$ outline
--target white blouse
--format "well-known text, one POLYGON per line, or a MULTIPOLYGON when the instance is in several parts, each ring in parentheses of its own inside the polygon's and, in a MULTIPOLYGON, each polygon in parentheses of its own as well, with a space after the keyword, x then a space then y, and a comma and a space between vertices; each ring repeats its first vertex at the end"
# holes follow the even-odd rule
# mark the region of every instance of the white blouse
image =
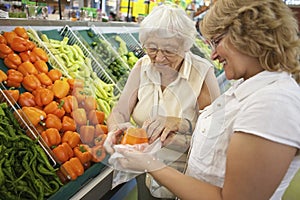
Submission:
MULTIPOLYGON (((217 99, 209 106, 204 109, 197 122, 192 138, 190 155, 186 174, 220 187, 223 187, 226 164, 226 154, 229 143, 230 137, 235 131, 239 131, 253 134, 280 143, 295 147, 300 149, 300 125, 299 121, 300 115, 300 88, 287 72, 272 72, 264 71, 245 81, 239 80, 233 86, 217 99)), ((284 178, 271 199, 276 200, 280 199, 295 174, 300 167, 300 155, 298 154, 293 160, 284 178)))
POLYGON ((161 80, 160 73, 151 66, 151 62, 149 57, 145 55, 142 59, 140 78, 140 84, 138 92, 138 102, 134 109, 132 116, 137 125, 142 126, 143 122, 148 119, 158 115, 165 116, 170 116, 186 118, 192 121, 196 122, 198 115, 198 108, 197 99, 199 95, 208 70, 212 65, 206 60, 192 54, 189 52, 185 54, 184 61, 179 72, 179 76, 162 91, 161 86, 161 80))

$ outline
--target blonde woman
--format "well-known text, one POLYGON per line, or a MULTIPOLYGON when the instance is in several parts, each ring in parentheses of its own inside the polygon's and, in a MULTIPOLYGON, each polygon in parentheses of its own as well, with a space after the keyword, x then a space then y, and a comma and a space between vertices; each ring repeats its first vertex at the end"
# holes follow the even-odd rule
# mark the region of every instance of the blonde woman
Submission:
POLYGON ((221 199, 228 200, 280 200, 294 175, 300 167, 300 157, 299 153, 300 145, 300 92, 298 76, 300 71, 299 58, 300 44, 297 21, 290 10, 282 0, 218 0, 205 16, 200 26, 203 35, 211 46, 212 50, 211 58, 222 63, 228 80, 236 80, 233 86, 213 102, 210 106, 206 107, 199 117, 192 138, 187 170, 185 175, 165 165, 153 156, 135 151, 119 151, 125 158, 118 160, 124 169, 147 170, 160 183, 177 195, 180 199, 215 200, 221 199))

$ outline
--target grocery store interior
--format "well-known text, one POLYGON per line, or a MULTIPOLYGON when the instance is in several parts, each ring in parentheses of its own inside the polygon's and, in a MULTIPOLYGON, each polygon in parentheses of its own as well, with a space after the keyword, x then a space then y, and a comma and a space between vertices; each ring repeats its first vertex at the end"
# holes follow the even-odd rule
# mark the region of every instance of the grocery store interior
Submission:
MULTIPOLYGON (((16 57, 5 60, 5 50, 0 49, 0 119, 11 121, 14 130, 10 131, 20 145, 11 144, 12 140, 1 140, 0 153, 0 176, 7 176, 19 186, 11 187, 14 191, 18 191, 20 196, 24 195, 40 199, 60 200, 65 199, 102 200, 106 199, 117 200, 137 200, 137 191, 135 179, 112 188, 113 169, 107 164, 107 156, 103 147, 104 136, 107 132, 105 121, 124 86, 131 70, 138 59, 145 55, 144 50, 140 44, 138 34, 139 24, 155 6, 170 1, 181 6, 196 24, 204 15, 215 0, 46 0, 38 0, 34 1, 24 0, 15 1, 0 0, 0 45, 6 34, 27 32, 30 48, 17 58, 21 59, 18 64, 16 57), (82 109, 79 111, 89 112, 84 116, 92 116, 88 121, 93 123, 95 134, 95 140, 100 144, 93 143, 91 152, 100 152, 101 156, 96 153, 84 164, 74 155, 81 153, 83 148, 89 148, 79 143, 78 135, 70 135, 76 131, 68 121, 70 117, 66 107, 64 112, 59 119, 60 129, 65 131, 58 143, 47 139, 47 131, 58 124, 41 119, 42 115, 48 119, 49 113, 53 115, 53 122, 59 115, 53 111, 46 112, 51 103, 58 111, 62 98, 65 106, 67 101, 74 101, 64 94, 65 87, 70 87, 78 99, 84 94, 93 94, 93 99, 88 99, 95 104, 97 108, 82 109), (45 85, 49 86, 44 76, 51 73, 48 78, 53 87, 57 87, 54 96, 61 100, 45 99, 49 95, 45 89, 32 94, 36 87, 33 83, 36 79, 29 79, 27 84, 17 80, 19 75, 14 70, 26 61, 36 64, 36 60, 42 60, 40 66, 32 65, 38 68, 45 85), (58 160, 60 148, 65 148, 63 143, 69 143, 72 152, 58 160), (72 166, 81 165, 80 172, 72 172, 72 166), (90 89, 81 90, 79 84, 88 85, 90 89), (35 106, 43 107, 45 112, 39 113, 35 106), (85 80, 79 83, 74 82, 75 77, 85 80), (21 174, 19 179, 13 180, 15 174, 21 174), (31 142, 27 142, 22 133, 27 135, 31 142), (21 171, 22 166, 27 166, 25 171, 21 171), (19 93, 17 100, 13 92, 19 93), (3 153, 12 147, 10 153, 3 153), (9 82, 5 78, 14 77, 9 82), (25 184, 30 179, 33 183, 25 184), (31 101, 37 101, 34 106, 31 101), (46 123, 47 129, 43 128, 46 123)), ((300 172, 298 172, 284 196, 283 200, 295 200, 300 198, 300 172)), ((210 59, 210 50, 199 33, 191 50, 195 54, 210 59)), ((211 61, 215 68, 215 72, 222 92, 229 88, 231 82, 226 79, 221 64, 216 61, 211 61)), ((300 23, 300 0, 284 0, 295 13, 300 23)), ((7 192, 9 187, 1 187, 0 194, 7 195, 5 199, 10 199, 12 193, 7 192)), ((84 128, 80 132, 88 131, 89 126, 84 128)), ((86 101, 80 108, 90 103, 86 101)), ((74 114, 83 115, 79 112, 74 114)))

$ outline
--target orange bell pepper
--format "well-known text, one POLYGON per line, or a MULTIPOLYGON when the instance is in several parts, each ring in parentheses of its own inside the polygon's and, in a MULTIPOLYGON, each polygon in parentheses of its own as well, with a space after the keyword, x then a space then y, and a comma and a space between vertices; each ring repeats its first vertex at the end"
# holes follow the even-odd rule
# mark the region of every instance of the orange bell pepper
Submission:
POLYGON ((80 126, 82 125, 86 125, 87 123, 86 111, 82 108, 77 108, 77 109, 72 111, 71 114, 72 118, 75 120, 76 124, 80 126))
POLYGON ((56 115, 52 114, 47 114, 45 122, 45 126, 48 128, 55 128, 59 131, 61 130, 62 126, 62 124, 60 118, 59 119, 56 115))
POLYGON ((94 145, 96 146, 103 145, 107 136, 106 134, 101 134, 103 135, 100 135, 94 139, 94 145))
POLYGON ((4 44, 0 44, 0 58, 4 59, 6 56, 12 53, 13 53, 13 51, 8 45, 4 44))
POLYGON ((52 151, 56 157, 59 162, 63 163, 67 161, 74 156, 73 150, 72 149, 68 143, 64 142, 63 142, 57 146, 53 149, 52 150, 52 151))
POLYGON ((91 124, 95 124, 93 125, 99 124, 103 124, 105 117, 105 113, 101 111, 97 110, 90 110, 88 114, 88 119, 90 123, 91 124))
POLYGON ((13 41, 14 38, 19 36, 13 31, 8 31, 10 32, 4 32, 3 35, 4 36, 6 40, 8 45, 10 45, 13 41))
POLYGON ((25 62, 24 62, 19 65, 17 70, 23 74, 25 76, 30 74, 34 74, 34 75, 38 74, 38 71, 37 70, 31 62, 27 61, 25 62))
POLYGON ((80 145, 76 147, 73 149, 74 153, 74 154, 78 159, 79 157, 80 162, 84 165, 89 162, 91 161, 92 157, 91 151, 89 146, 88 145, 80 144, 80 145))
POLYGON ((87 112, 91 110, 96 110, 97 108, 97 102, 94 96, 85 96, 85 98, 83 102, 82 103, 83 107, 87 112))
POLYGON ((103 146, 101 145, 97 145, 99 146, 94 146, 91 148, 92 156, 92 161, 95 162, 101 162, 106 156, 106 152, 103 146))
POLYGON ((131 127, 124 131, 123 139, 122 137, 121 142, 121 144, 129 144, 131 145, 144 143, 148 143, 148 139, 147 134, 145 130, 141 128, 140 128, 131 127))
POLYGON ((68 85, 67 79, 63 78, 63 79, 56 80, 53 85, 52 88, 52 90, 54 94, 54 96, 60 99, 65 97, 69 94, 70 88, 69 83, 68 85))
POLYGON ((37 70, 41 73, 48 73, 48 67, 47 63, 43 60, 38 60, 34 62, 34 65, 37 70))
POLYGON ((64 117, 63 115, 62 122, 62 126, 61 130, 62 132, 69 131, 75 131, 76 129, 76 124, 73 118, 70 117, 65 115, 64 117))
POLYGON ((81 176, 84 172, 84 168, 82 164, 79 159, 80 158, 74 157, 68 161, 64 163, 61 167, 61 171, 65 172, 68 178, 72 180, 76 180, 78 176, 81 176))
POLYGON ((69 95, 65 97, 60 100, 61 101, 63 101, 64 102, 63 107, 66 112, 66 113, 70 113, 78 108, 78 104, 77 100, 74 96, 70 95, 69 95))
POLYGON ((3 90, 3 92, 7 95, 11 102, 17 102, 19 98, 20 94, 19 90, 15 89, 10 89, 12 90, 3 90))
POLYGON ((31 123, 35 126, 40 123, 40 122, 46 118, 46 113, 42 110, 38 108, 34 107, 30 107, 24 106, 23 108, 22 106, 22 111, 24 112, 31 123))
POLYGON ((84 81, 80 79, 68 79, 67 81, 69 84, 72 91, 74 88, 83 88, 84 86, 84 81))
MULTIPOLYGON (((34 94, 34 97, 36 104, 37 105, 41 107, 47 105, 53 101, 54 97, 54 92, 53 94, 52 90, 46 88, 40 87, 36 89, 33 94, 34 94)), ((25 77, 26 79, 26 76, 25 77)))
POLYGON ((47 113, 45 114, 53 114, 60 118, 61 118, 65 115, 65 111, 63 107, 62 106, 64 102, 63 101, 59 103, 55 101, 51 101, 53 102, 48 103, 44 108, 43 110, 47 113))
POLYGON ((22 62, 22 61, 19 55, 14 53, 10 53, 12 54, 8 54, 4 59, 4 62, 5 66, 11 69, 17 69, 18 67, 22 62))
POLYGON ((54 82, 57 80, 61 79, 62 75, 62 72, 60 70, 56 69, 50 69, 52 70, 48 71, 47 75, 49 76, 53 83, 54 82))
POLYGON ((7 80, 7 76, 5 72, 0 69, 0 82, 6 81, 7 80))
POLYGON ((48 56, 46 52, 41 48, 37 47, 35 47, 32 49, 32 53, 33 51, 37 56, 38 60, 45 60, 43 61, 48 62, 48 56))
POLYGON ((39 88, 40 86, 41 88, 41 83, 38 78, 34 75, 33 74, 29 74, 25 76, 24 77, 22 82, 22 86, 28 91, 31 92, 39 88))
POLYGON ((77 146, 81 141, 80 139, 80 135, 76 132, 72 131, 67 131, 63 134, 62 138, 62 142, 65 142, 69 144, 71 148, 73 148, 77 146))
POLYGON ((36 75, 36 76, 44 87, 50 86, 52 85, 52 81, 48 75, 45 73, 43 72, 36 75))
POLYGON ((7 77, 6 84, 8 87, 12 87, 19 88, 21 85, 22 80, 23 82, 23 75, 22 73, 18 71, 13 69, 9 69, 7 72, 7 77))
POLYGON ((47 146, 51 148, 60 144, 62 140, 61 136, 58 130, 54 128, 49 128, 47 129, 41 133, 41 136, 43 140, 44 140, 47 145, 47 146))
POLYGON ((95 125, 95 137, 98 137, 99 135, 106 134, 108 133, 108 129, 107 125, 102 124, 99 124, 95 125))
MULTIPOLYGON (((32 51, 36 46, 35 43, 29 40, 27 40, 27 45, 28 51, 29 49, 32 53, 36 54, 36 53, 32 51)), ((36 55, 36 59, 39 59, 38 55, 37 57, 36 55)))
POLYGON ((35 53, 29 50, 19 53, 20 59, 21 57, 22 62, 28 62, 35 63, 37 61, 37 57, 35 53))
POLYGON ((90 125, 82 125, 80 128, 80 136, 82 143, 90 145, 93 144, 94 134, 95 134, 95 130, 94 126, 90 125))
POLYGON ((0 44, 7 44, 7 42, 4 36, 0 34, 0 44))
POLYGON ((15 51, 16 52, 23 52, 28 50, 28 44, 27 44, 28 42, 26 41, 29 41, 21 37, 17 36, 15 38, 14 36, 12 43, 10 43, 10 45, 11 49, 15 51))
POLYGON ((81 104, 84 100, 86 95, 86 91, 85 93, 84 88, 74 88, 72 91, 72 95, 75 96, 79 104, 81 104))
POLYGON ((36 103, 34 99, 34 95, 32 93, 28 92, 25 92, 20 94, 18 102, 21 107, 25 106, 29 107, 33 106, 32 107, 36 106, 36 103))
POLYGON ((25 28, 20 26, 16 26, 18 27, 15 27, 13 31, 19 36, 25 39, 29 39, 29 37, 25 28))

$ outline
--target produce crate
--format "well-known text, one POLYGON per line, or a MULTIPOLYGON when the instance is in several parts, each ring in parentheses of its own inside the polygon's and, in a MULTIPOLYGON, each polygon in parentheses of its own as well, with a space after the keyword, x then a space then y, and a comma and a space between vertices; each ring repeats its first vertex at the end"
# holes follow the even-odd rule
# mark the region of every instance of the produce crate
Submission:
POLYGON ((107 83, 110 83, 115 85, 116 89, 120 92, 121 92, 121 90, 117 85, 115 81, 111 78, 110 74, 108 74, 103 65, 102 66, 98 59, 95 58, 95 55, 92 54, 90 50, 87 46, 83 44, 83 42, 74 32, 70 27, 66 25, 60 32, 60 35, 63 37, 68 37, 69 39, 68 43, 72 45, 76 44, 81 48, 85 56, 91 59, 92 65, 93 70, 94 70, 100 78, 107 83))
MULTIPOLYGON (((50 149, 45 143, 42 138, 39 137, 39 134, 35 128, 29 121, 29 120, 26 116, 22 111, 20 107, 10 95, 5 93, 4 90, 8 90, 7 89, 3 83, 0 83, 0 102, 6 102, 20 125, 20 126, 28 135, 30 137, 33 139, 38 139, 38 142, 43 149, 47 155, 51 163, 54 167, 58 164, 55 159, 53 154, 50 149)), ((0 59, 0 69, 4 71, 7 70, 2 66, 4 66, 3 61, 4 60, 0 59)))
MULTIPOLYGON (((98 175, 107 168, 107 158, 101 162, 93 164, 91 167, 86 170, 83 175, 79 176, 76 180, 68 182, 64 185, 54 194, 48 200, 54 200, 69 199, 81 189, 90 181, 98 175)), ((59 166, 53 157, 50 150, 41 138, 33 125, 29 123, 28 119, 25 119, 26 116, 21 114, 22 110, 17 112, 20 108, 18 104, 10 97, 2 91, 8 89, 0 82, 0 102, 7 102, 11 110, 14 114, 22 129, 28 134, 36 139, 38 138, 39 143, 44 150, 48 157, 51 163, 55 168, 59 166)), ((4 69, 3 60, 0 58, 0 66, 3 71, 4 69)))
MULTIPOLYGON (((33 33, 37 33, 36 38, 38 40, 34 41, 49 54, 55 62, 54 66, 60 69, 65 73, 63 73, 66 77, 70 77, 70 76, 68 72, 65 68, 60 61, 58 61, 50 50, 44 43, 40 38, 43 34, 47 35, 48 38, 55 40, 61 41, 65 38, 63 37, 69 37, 68 44, 72 45, 75 44, 79 46, 83 52, 86 57, 90 58, 92 63, 91 64, 93 68, 94 72, 96 72, 97 76, 107 83, 116 85, 116 84, 110 76, 106 72, 99 62, 98 61, 90 51, 83 43, 74 33, 70 28, 69 26, 66 26, 60 30, 48 30, 36 31, 32 31, 33 33)), ((116 88, 120 93, 120 89, 116 87, 116 88)))
POLYGON ((107 169, 107 165, 103 164, 107 161, 104 162, 96 163, 86 170, 83 175, 79 176, 76 180, 72 181, 69 182, 61 187, 59 191, 50 197, 49 200, 58 200, 69 199, 74 195, 81 189, 91 181, 98 175, 106 169, 107 169))
MULTIPOLYGON (((33 139, 38 139, 37 141, 44 151, 48 157, 51 164, 54 168, 58 170, 60 166, 60 164, 55 157, 51 150, 46 144, 40 136, 40 134, 22 111, 21 108, 15 100, 10 96, 3 91, 9 89, 2 83, 0 83, 0 102, 7 102, 10 108, 12 113, 14 113, 15 117, 23 130, 33 139)), ((80 176, 74 181, 70 181, 61 186, 59 190, 48 199, 54 200, 69 199, 81 189, 94 178, 102 172, 107 168, 107 158, 101 162, 92 164, 92 166, 85 170, 84 174, 80 176)), ((0 59, 0 69, 6 73, 8 69, 5 65, 3 59, 0 59)), ((56 66, 60 65, 54 57, 53 59, 51 52, 49 54, 49 61, 56 66)), ((23 87, 18 88, 21 94, 26 91, 23 87)), ((49 69, 53 69, 52 65, 48 62, 47 62, 49 69)), ((68 75, 66 72, 66 76, 68 75)))
POLYGON ((119 49, 119 42, 118 42, 115 40, 116 36, 119 36, 126 44, 128 51, 133 52, 136 57, 140 58, 144 56, 145 54, 145 53, 142 46, 141 46, 139 42, 136 38, 137 38, 137 35, 133 36, 132 33, 127 32, 124 32, 120 33, 102 33, 102 34, 111 45, 117 50, 119 49))
POLYGON ((73 30, 74 33, 78 38, 94 56, 94 57, 101 65, 105 70, 108 75, 113 79, 119 89, 122 91, 124 87, 128 77, 131 69, 125 61, 121 57, 107 40, 99 33, 95 30, 93 26, 91 28, 83 30, 73 30))

